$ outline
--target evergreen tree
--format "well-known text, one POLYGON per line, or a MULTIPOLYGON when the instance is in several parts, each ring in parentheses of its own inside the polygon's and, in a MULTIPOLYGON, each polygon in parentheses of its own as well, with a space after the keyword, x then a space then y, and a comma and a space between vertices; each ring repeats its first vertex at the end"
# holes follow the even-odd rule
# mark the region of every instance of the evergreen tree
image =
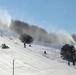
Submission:
POLYGON ((61 50, 61 54, 60 52, 62 58, 70 62, 73 62, 73 65, 75 65, 76 59, 76 51, 74 46, 73 45, 65 44, 66 45, 62 46, 61 50))
POLYGON ((26 48, 26 43, 31 45, 32 41, 33 43, 33 39, 30 35, 24 34, 22 34, 19 39, 24 43, 24 47, 26 48))

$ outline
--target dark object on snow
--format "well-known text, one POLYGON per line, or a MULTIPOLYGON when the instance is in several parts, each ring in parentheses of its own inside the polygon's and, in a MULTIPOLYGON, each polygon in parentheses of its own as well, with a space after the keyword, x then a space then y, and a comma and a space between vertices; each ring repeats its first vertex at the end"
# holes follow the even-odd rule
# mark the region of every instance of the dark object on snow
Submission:
POLYGON ((6 43, 2 44, 2 49, 10 48, 5 44, 6 43))
POLYGON ((68 61, 68 65, 70 66, 70 61, 68 61))
POLYGON ((24 42, 24 48, 26 48, 26 44, 24 42))
POLYGON ((44 54, 46 54, 46 51, 44 51, 44 54))
POLYGON ((31 44, 28 46, 31 47, 31 44))
POLYGON ((73 58, 73 62, 72 60, 73 63, 73 66, 75 66, 75 60, 73 58))

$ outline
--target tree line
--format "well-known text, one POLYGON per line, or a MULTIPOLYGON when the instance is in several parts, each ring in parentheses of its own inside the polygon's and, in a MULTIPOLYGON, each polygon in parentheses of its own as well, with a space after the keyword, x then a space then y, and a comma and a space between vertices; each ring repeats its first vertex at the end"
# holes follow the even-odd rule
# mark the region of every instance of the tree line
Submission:
MULTIPOLYGON (((61 44, 61 43, 71 43, 71 44, 74 44, 74 41, 72 39, 67 39, 68 37, 66 37, 66 39, 65 39, 66 41, 63 41, 61 40, 63 38, 64 39, 64 37, 63 36, 61 37, 62 36, 51 32, 50 33, 46 31, 46 30, 40 27, 35 25, 32 25, 25 22, 23 22, 18 20, 12 20, 10 25, 10 29, 14 30, 17 33, 20 35, 24 33, 32 36, 34 41, 48 42, 47 43, 60 43, 61 44), (66 39, 67 39, 67 40, 66 39), (68 40, 68 41, 67 41, 68 40)), ((64 35, 65 36, 65 35, 64 35)))
POLYGON ((50 36, 50 34, 44 29, 40 27, 33 25, 27 24, 29 23, 22 22, 18 20, 13 21, 13 19, 10 26, 11 29, 15 31, 20 35, 24 33, 29 35, 33 37, 33 40, 38 41, 47 42, 51 42, 51 39, 49 38, 50 36))

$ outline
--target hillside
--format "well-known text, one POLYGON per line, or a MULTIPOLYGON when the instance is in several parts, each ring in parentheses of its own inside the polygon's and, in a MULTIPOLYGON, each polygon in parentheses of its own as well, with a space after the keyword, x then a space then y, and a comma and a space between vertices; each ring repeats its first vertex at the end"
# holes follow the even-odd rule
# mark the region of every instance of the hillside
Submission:
POLYGON ((30 25, 27 23, 19 21, 15 20, 17 21, 12 21, 10 27, 11 29, 15 31, 19 34, 22 35, 20 34, 24 33, 28 34, 32 36, 34 40, 42 41, 47 42, 51 42, 49 38, 50 36, 48 32, 46 30, 36 26, 32 25, 30 25))
POLYGON ((60 57, 60 50, 53 47, 54 48, 50 47, 47 47, 39 45, 38 46, 36 42, 36 44, 32 44, 32 47, 29 47, 27 44, 27 48, 24 48, 23 45, 17 38, 13 37, 13 39, 11 39, 9 38, 13 36, 12 35, 10 32, 11 35, 9 36, 8 37, 6 36, 10 34, 8 32, 7 35, 3 34, 2 38, 0 35, 0 46, 3 43, 4 43, 10 48, 6 49, 3 49, 0 47, 0 61, 1 59, 0 64, 0 74, 3 75, 12 75, 12 71, 13 61, 14 58, 15 62, 15 75, 76 75, 76 69, 75 65, 74 68, 71 64, 71 66, 68 66, 66 61, 62 60, 60 57), (47 51, 47 54, 43 54, 44 51, 47 51))
POLYGON ((31 25, 27 23, 16 20, 14 21, 12 21, 10 25, 10 29, 14 30, 15 31, 20 35, 23 33, 25 33, 31 35, 35 41, 39 41, 44 42, 58 44, 67 44, 65 43, 71 44, 75 44, 76 43, 74 39, 71 35, 67 33, 62 33, 64 32, 56 34, 54 33, 48 33, 45 29, 38 27, 34 25, 31 25))

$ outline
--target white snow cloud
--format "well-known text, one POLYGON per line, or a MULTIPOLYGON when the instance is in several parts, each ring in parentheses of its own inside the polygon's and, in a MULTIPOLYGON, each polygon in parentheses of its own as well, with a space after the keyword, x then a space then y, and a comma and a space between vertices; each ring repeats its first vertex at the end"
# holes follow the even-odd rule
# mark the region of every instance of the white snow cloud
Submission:
POLYGON ((7 11, 5 10, 0 9, 0 24, 5 25, 8 27, 10 26, 11 21, 11 17, 7 11))

